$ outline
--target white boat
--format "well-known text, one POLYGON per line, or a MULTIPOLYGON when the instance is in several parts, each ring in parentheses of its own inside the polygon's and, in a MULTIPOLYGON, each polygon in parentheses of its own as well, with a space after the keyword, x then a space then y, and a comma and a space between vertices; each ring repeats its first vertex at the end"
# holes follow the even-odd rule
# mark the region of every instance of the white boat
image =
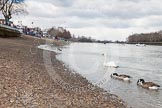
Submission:
POLYGON ((143 47, 147 45, 145 44, 138 44, 140 43, 136 44, 136 46, 140 46, 143 47))

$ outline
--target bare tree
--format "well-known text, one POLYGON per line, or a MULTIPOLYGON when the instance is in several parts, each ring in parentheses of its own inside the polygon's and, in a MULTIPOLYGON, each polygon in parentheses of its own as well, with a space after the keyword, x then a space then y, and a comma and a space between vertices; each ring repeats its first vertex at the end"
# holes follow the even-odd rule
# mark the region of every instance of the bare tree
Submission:
POLYGON ((46 32, 49 34, 53 37, 54 37, 58 36, 59 32, 59 30, 57 28, 53 27, 51 28, 46 32))
POLYGON ((2 2, 2 1, 3 0, 0 0, 0 12, 3 7, 2 2))
POLYGON ((155 32, 151 33, 148 33, 134 34, 130 36, 129 36, 127 41, 130 42, 162 42, 162 36, 161 32, 155 32))
POLYGON ((23 1, 25 0, 1 0, 1 10, 3 15, 5 19, 5 23, 8 25, 9 24, 9 20, 11 19, 13 14, 17 14, 15 15, 22 14, 27 14, 27 12, 24 7, 25 7, 25 5, 23 1))
POLYGON ((54 27, 51 28, 47 31, 48 33, 49 34, 53 37, 58 37, 66 39, 70 39, 71 37, 71 33, 67 30, 61 27, 56 28, 54 27))
POLYGON ((0 0, 0 12, 3 8, 4 10, 4 7, 7 1, 3 0, 0 0))
POLYGON ((0 12, 2 7, 3 8, 2 4, 2 0, 0 0, 0 12))

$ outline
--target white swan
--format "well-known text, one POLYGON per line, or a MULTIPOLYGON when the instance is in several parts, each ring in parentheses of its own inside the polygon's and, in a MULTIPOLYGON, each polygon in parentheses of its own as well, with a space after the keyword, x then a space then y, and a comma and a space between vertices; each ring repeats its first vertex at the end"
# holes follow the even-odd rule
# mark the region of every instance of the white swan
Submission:
POLYGON ((104 56, 104 61, 103 65, 107 67, 116 68, 120 67, 114 63, 116 62, 110 61, 112 62, 109 62, 105 61, 107 60, 107 54, 103 54, 104 56))

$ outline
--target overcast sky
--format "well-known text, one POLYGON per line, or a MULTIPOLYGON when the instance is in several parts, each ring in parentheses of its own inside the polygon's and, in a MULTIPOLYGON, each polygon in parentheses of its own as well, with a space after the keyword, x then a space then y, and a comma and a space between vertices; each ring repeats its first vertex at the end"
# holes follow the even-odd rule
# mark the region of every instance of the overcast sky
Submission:
POLYGON ((12 21, 13 20, 17 24, 18 20, 22 21, 24 25, 32 26, 32 22, 34 22, 33 26, 39 26, 42 28, 48 28, 54 26, 59 26, 66 27, 72 33, 76 35, 81 35, 90 36, 94 38, 104 40, 104 39, 111 40, 125 40, 127 36, 132 34, 133 33, 139 33, 152 32, 156 31, 161 30, 162 26, 162 4, 161 0, 26 0, 25 2, 27 5, 27 9, 29 13, 27 16, 21 16, 13 17, 12 21))

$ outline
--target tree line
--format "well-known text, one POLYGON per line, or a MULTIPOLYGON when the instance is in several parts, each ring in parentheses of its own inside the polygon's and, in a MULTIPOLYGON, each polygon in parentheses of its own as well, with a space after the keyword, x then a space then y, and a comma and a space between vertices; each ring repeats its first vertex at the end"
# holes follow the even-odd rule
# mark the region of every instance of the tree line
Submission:
POLYGON ((162 31, 157 32, 147 33, 135 34, 131 35, 127 38, 127 42, 162 42, 162 31))
POLYGON ((59 28, 54 27, 50 28, 47 32, 50 36, 57 38, 59 38, 70 39, 71 37, 71 33, 67 30, 62 27, 57 27, 59 28))

